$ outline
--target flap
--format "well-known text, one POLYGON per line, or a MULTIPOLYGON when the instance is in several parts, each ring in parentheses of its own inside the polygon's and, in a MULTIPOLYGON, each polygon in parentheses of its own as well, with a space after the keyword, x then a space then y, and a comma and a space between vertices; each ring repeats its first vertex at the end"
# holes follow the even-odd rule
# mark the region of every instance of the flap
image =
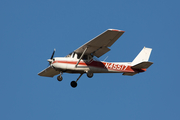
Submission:
POLYGON ((93 54, 97 57, 99 58, 101 56, 107 52, 111 50, 110 49, 106 47, 102 48, 101 48, 94 52, 93 54))

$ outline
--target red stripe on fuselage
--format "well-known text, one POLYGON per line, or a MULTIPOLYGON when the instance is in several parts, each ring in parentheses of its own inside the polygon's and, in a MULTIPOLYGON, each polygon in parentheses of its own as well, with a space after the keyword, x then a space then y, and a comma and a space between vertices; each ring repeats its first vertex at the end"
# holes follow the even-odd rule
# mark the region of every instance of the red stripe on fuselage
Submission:
MULTIPOLYGON (((95 67, 105 69, 117 71, 124 72, 134 72, 134 70, 130 68, 132 67, 128 65, 119 64, 115 63, 102 62, 98 61, 92 61, 94 60, 87 62, 80 61, 78 65, 79 66, 95 67)), ((52 63, 60 63, 69 64, 76 65, 77 63, 77 61, 55 61, 52 63)))

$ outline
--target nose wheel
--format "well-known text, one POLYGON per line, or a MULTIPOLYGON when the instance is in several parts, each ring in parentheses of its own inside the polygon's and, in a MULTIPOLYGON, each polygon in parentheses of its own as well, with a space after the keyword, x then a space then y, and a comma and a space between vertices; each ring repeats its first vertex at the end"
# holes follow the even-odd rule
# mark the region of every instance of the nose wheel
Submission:
POLYGON ((60 81, 64 80, 63 79, 62 75, 63 73, 61 71, 59 76, 57 76, 57 80, 60 81))
POLYGON ((62 81, 63 79, 63 78, 60 74, 57 78, 58 81, 62 81))
POLYGON ((76 81, 73 81, 70 83, 71 87, 75 88, 76 86, 77 88, 77 82, 83 74, 82 72, 79 77, 78 77, 76 81))

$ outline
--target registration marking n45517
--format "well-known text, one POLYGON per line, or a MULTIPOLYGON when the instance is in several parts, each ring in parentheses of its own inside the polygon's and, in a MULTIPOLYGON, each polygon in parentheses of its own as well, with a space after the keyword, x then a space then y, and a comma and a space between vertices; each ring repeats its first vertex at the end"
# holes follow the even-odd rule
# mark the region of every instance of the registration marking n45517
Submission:
POLYGON ((105 66, 107 69, 118 70, 127 70, 125 69, 129 66, 127 65, 123 65, 112 63, 106 63, 105 66))

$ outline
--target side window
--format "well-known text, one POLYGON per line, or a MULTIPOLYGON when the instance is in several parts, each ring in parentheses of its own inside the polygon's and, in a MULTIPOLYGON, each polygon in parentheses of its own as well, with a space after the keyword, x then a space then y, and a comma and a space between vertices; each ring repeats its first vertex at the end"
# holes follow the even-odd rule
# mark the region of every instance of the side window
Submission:
POLYGON ((84 60, 88 60, 88 55, 84 55, 82 59, 84 60))
POLYGON ((79 54, 77 54, 77 59, 79 59, 81 55, 79 54))
POLYGON ((91 60, 92 58, 92 56, 90 55, 88 55, 88 60, 91 60))
MULTIPOLYGON (((82 60, 88 60, 88 55, 84 55, 82 58, 82 60)), ((77 58, 80 59, 81 55, 82 54, 77 54, 77 58)))

